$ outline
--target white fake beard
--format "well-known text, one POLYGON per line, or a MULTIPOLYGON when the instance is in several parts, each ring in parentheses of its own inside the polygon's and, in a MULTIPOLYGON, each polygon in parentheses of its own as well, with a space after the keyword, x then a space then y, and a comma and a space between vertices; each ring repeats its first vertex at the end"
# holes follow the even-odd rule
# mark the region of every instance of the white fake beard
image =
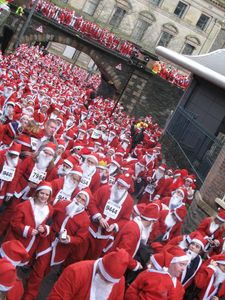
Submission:
POLYGON ((66 214, 71 218, 75 215, 83 211, 84 211, 85 207, 81 204, 78 202, 77 201, 75 198, 68 206, 67 204, 66 210, 66 214))
POLYGON ((65 176, 64 181, 63 188, 62 188, 64 193, 69 196, 71 196, 73 192, 77 186, 77 184, 74 184, 73 180, 71 179, 70 174, 69 176, 65 176))
POLYGON ((10 167, 16 167, 18 163, 19 159, 19 157, 18 155, 15 159, 14 157, 13 159, 8 156, 8 154, 6 154, 7 165, 10 167))
POLYGON ((79 132, 77 139, 79 140, 83 140, 85 135, 84 133, 79 132))
POLYGON ((193 252, 193 251, 188 249, 186 252, 186 253, 190 258, 191 260, 195 259, 198 255, 197 253, 193 252))
POLYGON ((66 123, 66 128, 68 128, 72 126, 74 124, 72 120, 67 120, 66 123))
POLYGON ((48 157, 44 152, 45 151, 40 151, 40 152, 37 158, 37 162, 36 164, 37 168, 41 170, 44 169, 44 170, 48 167, 50 162, 52 161, 52 157, 48 157))
POLYGON ((217 225, 214 221, 212 221, 209 228, 210 233, 213 234, 219 227, 218 223, 217 225))
POLYGON ((164 221, 166 226, 168 227, 166 228, 171 228, 176 222, 175 221, 169 212, 167 216, 166 215, 165 221, 164 221))
POLYGON ((102 300, 108 299, 114 284, 109 282, 107 282, 103 279, 101 277, 97 272, 94 276, 92 283, 94 285, 95 289, 95 299, 102 300))
POLYGON ((126 190, 127 189, 119 189, 118 190, 117 185, 116 183, 112 185, 110 196, 110 200, 116 203, 118 203, 121 199, 124 194, 125 194, 126 190))
POLYGON ((143 168, 140 164, 136 163, 135 166, 135 175, 136 177, 142 172, 143 168))
POLYGON ((119 167, 114 164, 110 164, 109 167, 109 175, 114 174, 115 170, 116 172, 117 168, 119 167))
POLYGON ((109 135, 108 140, 109 143, 111 143, 115 136, 113 135, 109 135))
POLYGON ((28 115, 29 116, 33 116, 33 112, 31 112, 25 108, 23 108, 22 111, 22 113, 28 115))
POLYGON ((163 177, 164 173, 163 173, 158 170, 155 171, 155 176, 157 180, 161 179, 163 177))
POLYGON ((179 196, 175 194, 172 196, 171 196, 169 204, 169 208, 172 209, 176 207, 181 203, 182 203, 183 197, 179 196))
POLYGON ((50 119, 55 119, 53 120, 57 119, 58 116, 56 114, 52 113, 51 114, 49 118, 50 119))
POLYGON ((152 230, 153 224, 149 225, 148 227, 144 227, 144 225, 141 233, 141 243, 145 245, 147 244, 149 237, 150 234, 152 230))
POLYGON ((59 176, 63 176, 68 174, 71 170, 71 168, 69 168, 65 170, 63 169, 63 165, 60 165, 57 171, 57 173, 59 176))
POLYGON ((154 156, 152 155, 146 155, 146 160, 147 164, 153 160, 154 160, 154 156))
POLYGON ((8 98, 14 93, 10 91, 11 92, 4 92, 5 99, 6 98, 8 98))
POLYGON ((225 281, 225 273, 223 272, 222 271, 217 265, 216 268, 215 277, 213 285, 216 287, 221 283, 225 281))
POLYGON ((106 140, 108 139, 106 134, 104 133, 102 133, 102 138, 104 141, 108 141, 106 140))
POLYGON ((96 169, 96 166, 90 166, 85 162, 84 162, 81 167, 83 171, 83 177, 87 176, 88 177, 92 174, 93 174, 96 169))

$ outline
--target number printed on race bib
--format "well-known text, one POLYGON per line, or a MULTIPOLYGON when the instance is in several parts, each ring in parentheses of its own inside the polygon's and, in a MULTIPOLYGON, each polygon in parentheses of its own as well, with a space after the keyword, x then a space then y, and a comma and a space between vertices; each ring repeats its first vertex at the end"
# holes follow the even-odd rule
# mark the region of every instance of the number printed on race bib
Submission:
POLYGON ((31 182, 36 183, 34 184, 38 184, 43 180, 44 180, 47 174, 47 172, 43 171, 41 171, 35 167, 34 167, 30 176, 28 180, 31 182))
POLYGON ((32 137, 31 138, 31 147, 33 151, 34 149, 34 152, 37 148, 38 140, 36 138, 32 137))
POLYGON ((82 177, 80 182, 79 185, 80 190, 81 189, 85 188, 89 186, 91 181, 91 178, 87 177, 82 177))
POLYGON ((155 187, 153 185, 149 184, 148 184, 145 189, 146 192, 150 194, 153 194, 155 190, 155 187))
POLYGON ((0 175, 0 179, 4 181, 8 181, 9 182, 13 180, 15 174, 16 168, 7 166, 8 165, 4 165, 2 171, 0 175))
POLYGON ((121 209, 121 206, 116 204, 112 201, 108 200, 105 206, 104 211, 104 215, 105 215, 110 218, 115 220, 118 216, 119 213, 121 209))

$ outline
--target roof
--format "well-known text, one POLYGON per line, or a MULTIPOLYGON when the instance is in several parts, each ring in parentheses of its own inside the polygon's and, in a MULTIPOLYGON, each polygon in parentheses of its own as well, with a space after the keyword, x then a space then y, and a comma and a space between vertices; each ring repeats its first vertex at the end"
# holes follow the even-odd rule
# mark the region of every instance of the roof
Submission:
POLYGON ((196 56, 186 56, 164 47, 158 46, 156 49, 156 53, 161 56, 182 67, 188 70, 192 73, 197 75, 214 84, 224 89, 225 89, 225 49, 221 49, 207 54, 196 56))

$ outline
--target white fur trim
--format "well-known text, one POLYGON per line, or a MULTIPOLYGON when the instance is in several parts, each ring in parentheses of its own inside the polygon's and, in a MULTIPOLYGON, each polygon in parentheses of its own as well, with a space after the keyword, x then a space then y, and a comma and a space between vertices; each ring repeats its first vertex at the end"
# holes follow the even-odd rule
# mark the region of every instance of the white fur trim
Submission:
POLYGON ((45 224, 46 230, 46 235, 47 237, 50 233, 50 226, 46 225, 45 224))
POLYGON ((155 258, 153 254, 150 259, 152 263, 156 269, 156 270, 161 271, 162 271, 162 266, 158 264, 158 263, 155 258))
POLYGON ((119 231, 119 227, 117 223, 114 223, 115 226, 114 229, 117 233, 119 231))
POLYGON ((220 220, 221 222, 225 222, 225 219, 223 219, 217 215, 216 218, 220 220))
POLYGON ((15 266, 15 267, 19 265, 21 261, 15 261, 10 258, 10 256, 9 258, 1 247, 0 249, 0 254, 2 258, 6 258, 10 263, 13 263, 11 264, 15 266))
POLYGON ((54 150, 50 147, 44 147, 43 150, 48 150, 52 152, 54 154, 55 154, 55 150, 54 150))
POLYGON ((223 260, 216 260, 216 262, 220 264, 225 265, 225 261, 223 260))
POLYGON ((26 225, 23 232, 23 237, 26 238, 27 238, 27 235, 30 228, 30 226, 26 225))
POLYGON ((118 283, 120 280, 120 278, 118 279, 111 277, 106 271, 102 262, 102 259, 101 259, 98 264, 98 267, 103 277, 110 282, 114 283, 118 283))
POLYGON ((87 158, 91 158, 95 160, 98 165, 98 159, 93 155, 88 155, 87 158))
POLYGON ((43 190, 49 190, 52 194, 52 188, 48 186, 43 185, 43 186, 38 187, 36 190, 36 191, 43 190))
POLYGON ((20 152, 9 150, 7 151, 11 154, 18 155, 19 157, 20 153, 20 152))
POLYGON ((73 170, 75 171, 72 170, 68 173, 70 174, 74 174, 80 176, 81 178, 83 174, 80 172, 73 170))
POLYGON ((0 285, 0 291, 2 292, 6 292, 10 290, 13 286, 8 287, 1 284, 0 285))
POLYGON ((96 214, 92 216, 93 221, 94 221, 100 217, 102 217, 101 213, 96 213, 96 214))
POLYGON ((125 182, 125 181, 120 178, 116 181, 118 182, 125 186, 125 187, 130 188, 130 185, 125 182))
POLYGON ((195 238, 190 241, 198 244, 201 245, 201 246, 204 251, 205 246, 204 248, 204 245, 199 239, 195 238))
POLYGON ((176 263, 184 261, 190 261, 190 257, 186 255, 182 255, 184 256, 173 257, 173 260, 172 258, 171 263, 176 263))
POLYGON ((68 160, 66 159, 65 158, 64 163, 68 164, 71 168, 73 168, 73 164, 68 160))
POLYGON ((88 206, 90 198, 89 194, 85 191, 81 190, 77 195, 82 193, 83 194, 87 197, 86 204, 85 206, 88 206))

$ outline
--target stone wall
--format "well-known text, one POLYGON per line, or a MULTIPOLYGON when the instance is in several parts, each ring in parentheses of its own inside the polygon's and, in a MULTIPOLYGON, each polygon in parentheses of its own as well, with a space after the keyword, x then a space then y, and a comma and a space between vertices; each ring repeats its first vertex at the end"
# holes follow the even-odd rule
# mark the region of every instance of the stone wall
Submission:
POLYGON ((166 121, 172 110, 174 110, 180 99, 183 94, 183 90, 171 84, 165 80, 158 76, 150 74, 146 75, 140 73, 135 71, 131 77, 123 94, 121 100, 125 105, 126 109, 128 113, 137 117, 141 116, 145 116, 151 114, 156 122, 158 122, 161 127, 165 126, 166 121))

